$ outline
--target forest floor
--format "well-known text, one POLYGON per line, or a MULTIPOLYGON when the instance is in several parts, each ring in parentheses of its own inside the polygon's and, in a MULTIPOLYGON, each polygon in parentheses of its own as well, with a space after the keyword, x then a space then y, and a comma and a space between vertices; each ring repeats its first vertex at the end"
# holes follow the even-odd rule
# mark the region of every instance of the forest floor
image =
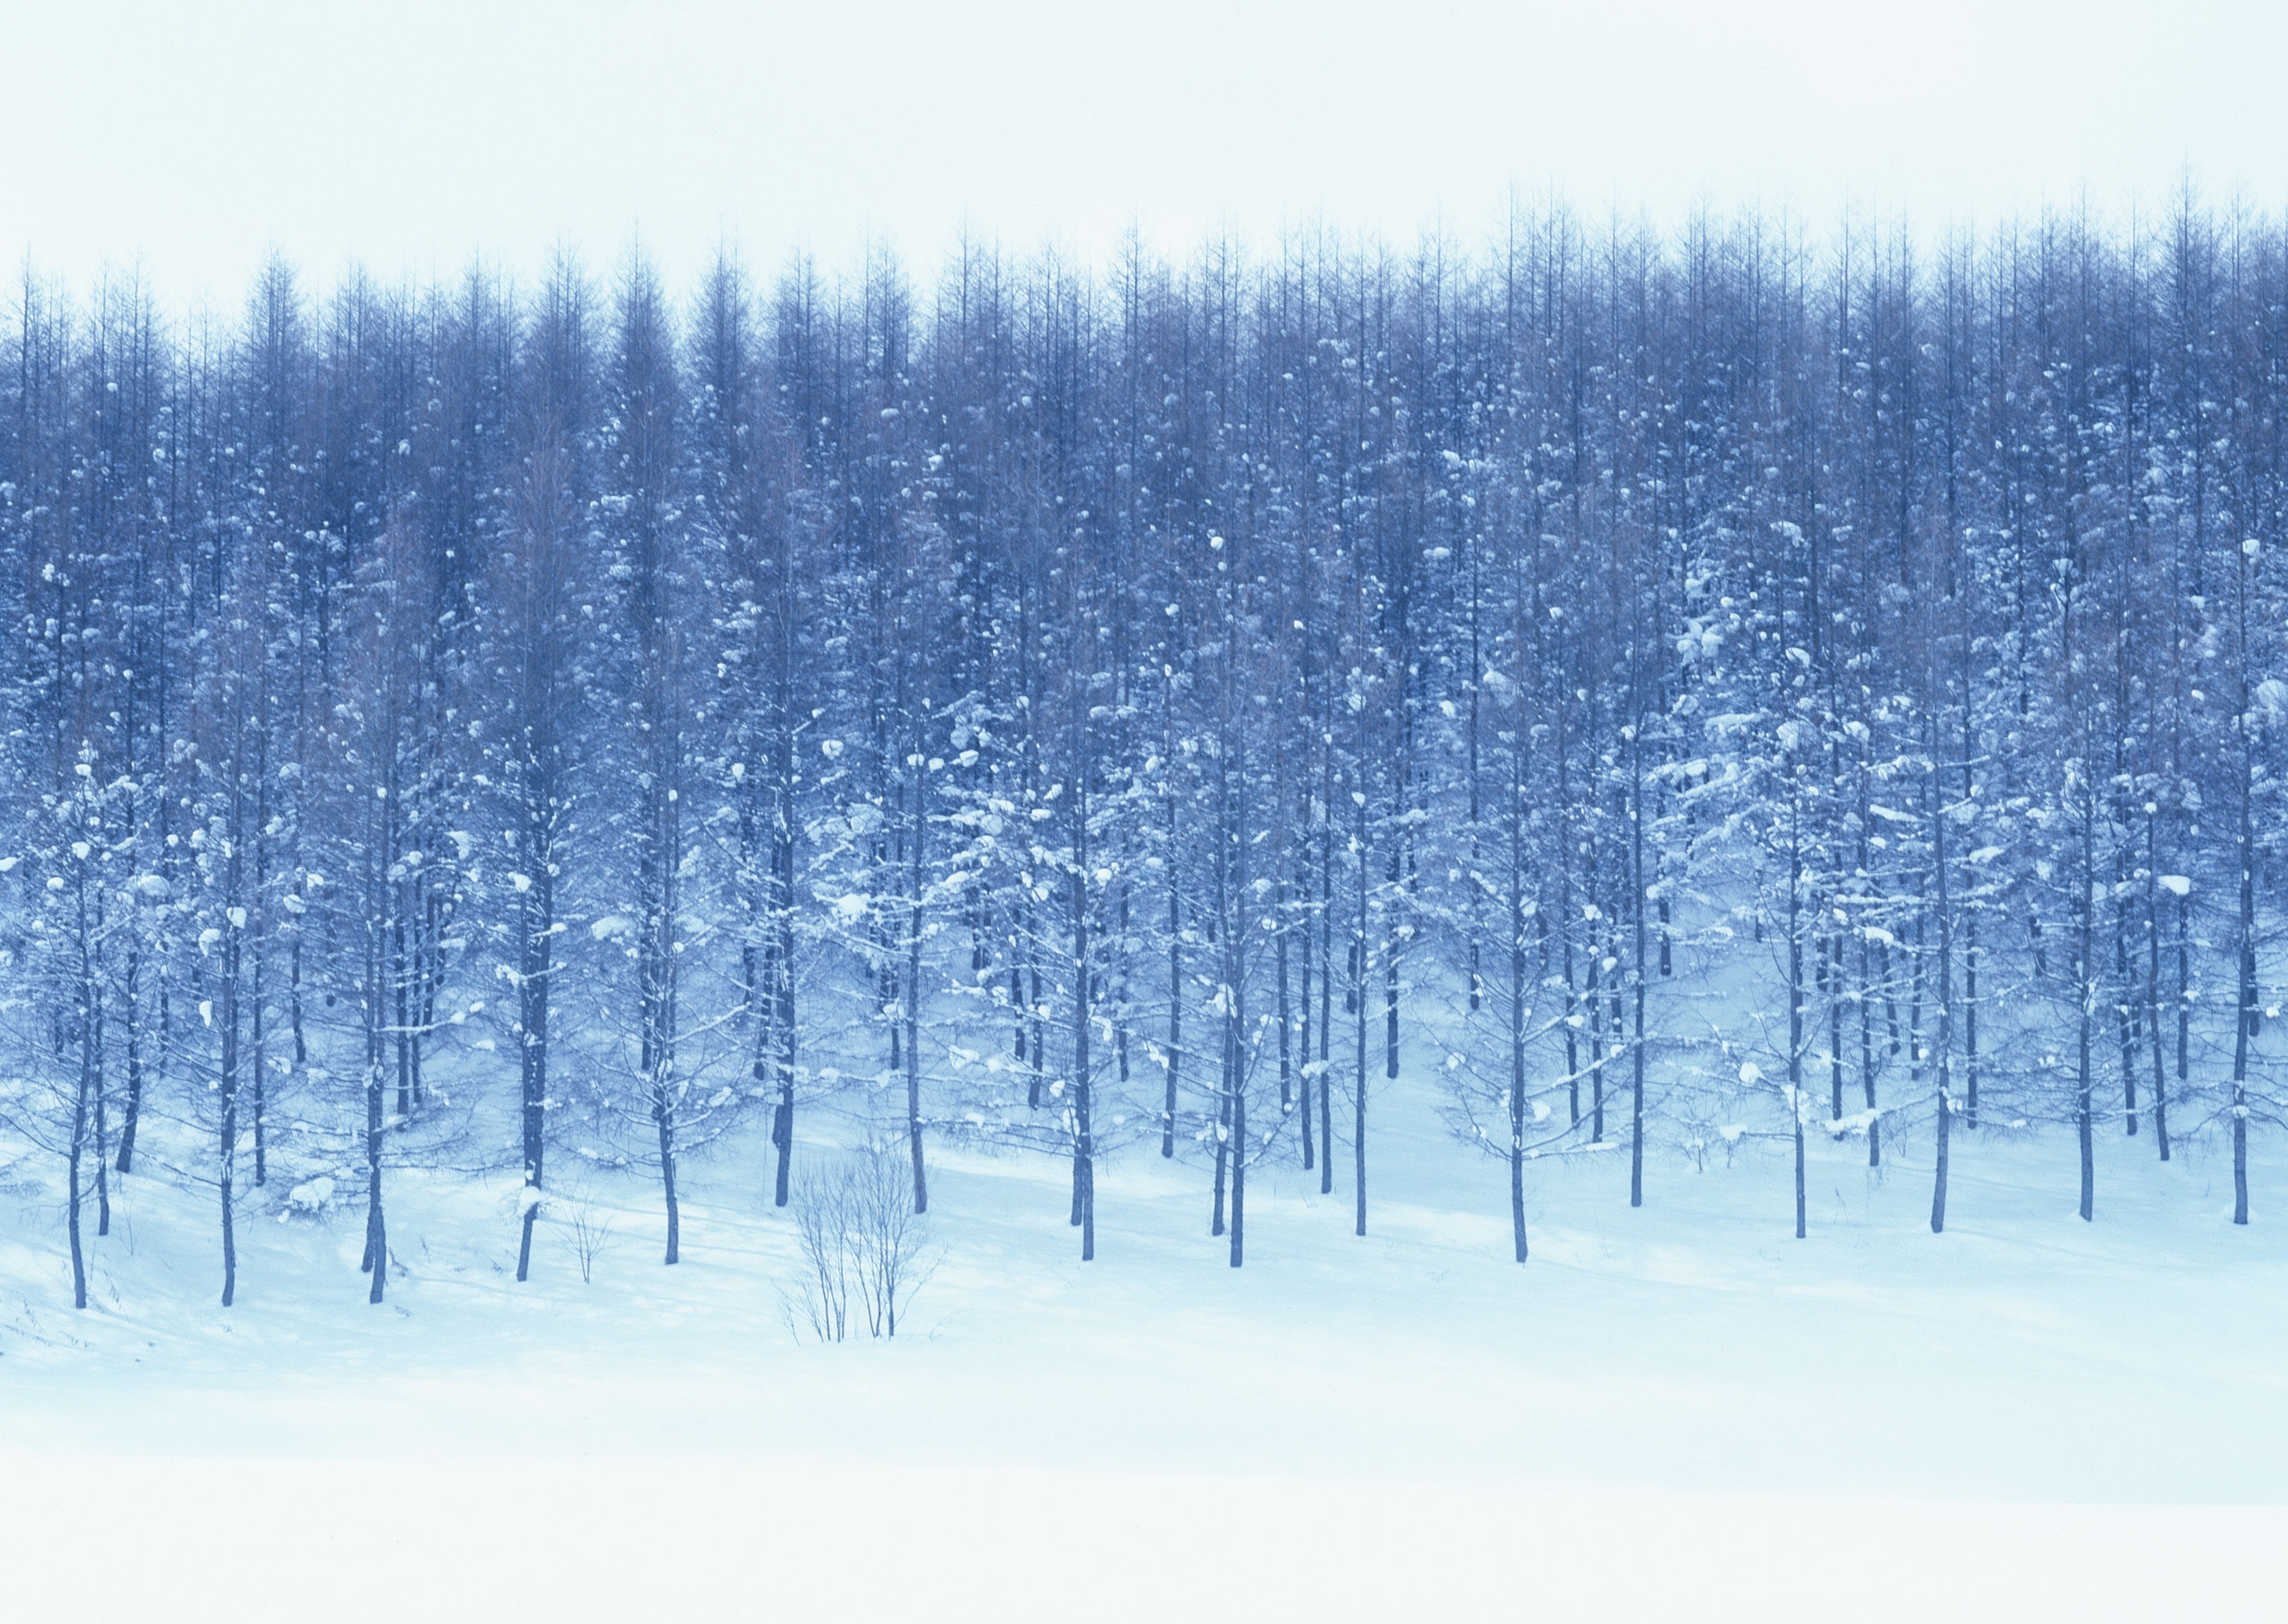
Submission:
POLYGON ((1948 1233, 1928 1233, 1929 1146, 1895 1144, 1871 1173, 1863 1139, 1812 1145, 1808 1240, 1795 1240, 1787 1146, 1751 1142, 1699 1170, 1666 1149, 1648 1156, 1646 1205, 1628 1208, 1626 1149, 1529 1167, 1530 1264, 1511 1263, 1504 1167, 1452 1141, 1423 1090, 1402 1082, 1376 1098, 1367 1237, 1355 1236, 1348 1145, 1329 1194, 1283 1151, 1249 1179, 1244 1269, 1208 1232, 1207 1168, 1132 1145, 1100 1172, 1098 1260, 1080 1264, 1064 1163, 1037 1155, 941 1153, 933 1166, 928 1274, 894 1340, 822 1345, 790 1331, 785 1298, 801 1273, 792 1223, 768 1205, 760 1146, 725 1146, 686 1167, 682 1262, 664 1269, 656 1185, 638 1172, 592 1174, 578 1209, 608 1232, 584 1282, 568 1200, 541 1224, 531 1281, 516 1284, 513 1180, 392 1174, 388 1302, 366 1304, 360 1207, 281 1218, 274 1188, 242 1216, 238 1304, 223 1311, 211 1200, 143 1176, 115 1181, 113 1234, 91 1243, 91 1307, 74 1312, 53 1192, 21 1183, 0 1205, 0 1579, 12 1618, 177 1619, 302 1612, 330 1618, 678 1617, 1177 1618, 1211 1610, 1278 1618, 2173 1617, 2244 1602, 2288 1549, 2288 1249, 2275 1217, 2288 1158, 2258 1156, 2254 1223, 2230 1224, 2230 1167, 2214 1143, 2160 1164, 2147 1137, 2101 1142, 2096 1223, 2078 1221, 2071 1136, 1983 1130, 1958 1137, 1948 1233))

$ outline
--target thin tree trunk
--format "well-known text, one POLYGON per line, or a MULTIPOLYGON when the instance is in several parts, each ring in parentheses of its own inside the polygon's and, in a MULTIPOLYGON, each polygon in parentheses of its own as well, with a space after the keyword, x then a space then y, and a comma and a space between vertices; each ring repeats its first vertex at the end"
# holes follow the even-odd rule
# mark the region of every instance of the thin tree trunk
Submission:
MULTIPOLYGON (((1235 1058, 1227 1016, 1223 1024, 1212 1186, 1212 1236, 1222 1236, 1227 1232, 1226 1208, 1231 1147, 1235 1058)), ((1229 997, 1229 987, 1222 989, 1224 997, 1229 997)))
POLYGON ((1366 1159, 1367 1072, 1366 947, 1368 923, 1367 834, 1364 796, 1357 796, 1358 889, 1355 982, 1356 1032, 1354 1119, 1355 1232, 1362 1237, 1367 1232, 1366 1159))
POLYGON ((781 796, 775 842, 775 902, 778 911, 776 1014, 778 1097, 773 1119, 775 1157, 774 1205, 783 1208, 789 1203, 795 1102, 797 1033, 794 971, 793 883, 794 879, 793 821, 785 803, 786 787, 791 780, 790 745, 782 744, 781 796))
POLYGON ((1525 853, 1523 838, 1525 775, 1521 741, 1513 755, 1513 781, 1510 788, 1508 928, 1511 946, 1509 1001, 1510 1048, 1509 1127, 1509 1177, 1514 1262, 1526 1263, 1529 1250, 1522 1180, 1524 1145, 1526 1061, 1525 1058, 1527 970, 1524 918, 1525 853))
POLYGON ((2123 1083, 2126 1137, 2135 1137, 2139 1130, 2139 1107, 2136 1071, 2139 1048, 2138 1010, 2133 993, 2126 942, 2128 906, 2125 900, 2115 915, 2116 983, 2118 994, 2116 1009, 2118 1026, 2119 1054, 2123 1083))
POLYGON ((2094 1170, 2093 1153, 2093 1106, 2091 1046, 2096 991, 2092 958, 2093 924, 2090 890, 2093 881, 2094 788, 2085 788, 2082 824, 2082 849, 2077 914, 2077 956, 2075 965, 2079 1005, 2077 1025, 2077 1055, 2076 1121, 2080 1168, 2079 1216, 2085 1222, 2093 1219, 2094 1170))
MULTIPOLYGON (((87 1284, 82 1232, 83 1182, 81 1166, 89 1112, 92 1060, 87 1043, 86 1010, 83 1004, 80 1061, 71 1131, 67 1149, 68 1176, 68 1240, 73 1278, 75 1308, 83 1310, 87 1304, 87 1284)), ((82 914, 84 920, 84 879, 82 883, 82 914)), ((225 1304, 229 1303, 226 1285, 225 1304)))
POLYGON ((1168 1034, 1161 1153, 1164 1159, 1174 1155, 1174 1122, 1178 1100, 1182 1052, 1182 953, 1180 931, 1180 899, 1174 875, 1172 855, 1170 868, 1169 921, 1169 991, 1168 1034))
POLYGON ((2249 1221, 2247 1164, 2247 1080, 2250 1042, 2256 1033, 2260 1016, 2257 1000, 2255 921, 2253 894, 2252 793, 2254 772, 2252 727, 2244 694, 2242 726, 2243 757, 2239 798, 2237 986, 2231 1118, 2234 1197, 2233 1224, 2244 1226, 2249 1221))
POLYGON ((1304 791, 1301 835, 1296 845, 1297 891, 1301 902, 1303 918, 1300 934, 1299 1002, 1301 1026, 1298 1089, 1302 1166, 1307 1172, 1315 1167, 1315 1136, 1313 1118, 1312 1009, 1314 942, 1309 902, 1309 835, 1311 820, 1311 795, 1307 784, 1304 791))
POLYGON ((140 970, 140 950, 131 945, 128 952, 122 997, 126 1089, 115 1166, 122 1175, 131 1172, 144 1084, 139 1012, 140 970))
POLYGON ((1279 1097, 1283 1118, 1292 1111, 1291 1042, 1291 1032, 1288 955, 1288 937, 1290 923, 1286 877, 1283 867, 1279 885, 1278 924, 1275 942, 1275 969, 1276 1018, 1279 1034, 1279 1097))
POLYGON ((1843 1113, 1844 1069, 1841 1056, 1843 957, 1840 939, 1823 934, 1821 940, 1822 978, 1826 982, 1825 994, 1829 1016, 1829 1059, 1831 1076, 1831 1121, 1839 1121, 1843 1113))
MULTIPOLYGON (((1572 885, 1573 849, 1569 831, 1569 797, 1565 738, 1563 729, 1564 705, 1561 701, 1555 708, 1557 718, 1557 758, 1558 804, 1556 812, 1559 858, 1561 939, 1566 997, 1563 1026, 1569 1124, 1577 1125, 1581 1119, 1578 1043, 1579 1007, 1574 951, 1575 916, 1572 885)), ((1595 1020, 1593 983, 1594 962, 1592 958, 1591 1019, 1595 1020)), ((1601 1115, 1593 1132, 1593 1142, 1602 1136, 1601 1115)))
POLYGON ((1806 1170, 1801 1081, 1804 997, 1801 936, 1799 926, 1801 869, 1797 827, 1801 816, 1799 806, 1790 807, 1788 920, 1790 1033, 1788 1071, 1794 1156, 1795 1239, 1806 1239, 1806 1170))
POLYGON ((1633 1208, 1642 1205, 1647 974, 1648 963, 1644 871, 1642 729, 1641 725, 1631 730, 1632 788, 1630 803, 1633 938, 1633 994, 1630 1203, 1633 1208))
MULTIPOLYGON (((1229 1050, 1231 1054, 1232 1150, 1229 1266, 1236 1270, 1243 1264, 1245 1181, 1248 1151, 1245 1083, 1246 1079, 1244 967, 1240 958, 1243 932, 1235 927, 1227 938, 1227 962, 1231 967, 1226 991, 1229 1050)), ((1245 883, 1244 844, 1243 841, 1240 881, 1236 895, 1244 909, 1245 883)))
MULTIPOLYGON (((926 822, 925 783, 915 768, 912 841, 911 891, 904 994, 904 1038, 908 1129, 914 1211, 926 1214, 928 1203, 920 1097, 918 1045, 926 822)), ((1079 995, 1085 1002, 1085 986, 1079 995)))
POLYGON ((2160 975, 2160 934, 2157 819, 2157 807, 2148 813, 2149 838, 2146 933, 2148 937, 2147 1007, 2152 1060, 2153 1120, 2159 1160, 2166 1162, 2171 1157, 2166 1116, 2166 1094, 2163 1038, 2162 996, 2160 975))
POLYGON ((2189 1059, 2190 1003, 2189 972, 2189 895, 2185 893, 2178 898, 2177 919, 2178 926, 2176 963, 2177 1039, 2175 1058, 2176 1094, 2182 1100, 2189 1089, 2189 1059))
POLYGON ((250 1038, 249 1071, 251 1085, 251 1111, 255 1163, 253 1183, 258 1189, 266 1184, 266 1078, 264 1006, 265 989, 264 955, 258 939, 252 955, 250 1010, 250 1038))
MULTIPOLYGON (((1073 1026, 1074 1081, 1073 1222, 1082 1229, 1082 1262, 1094 1260, 1092 1108, 1090 1042, 1089 955, 1084 877, 1085 849, 1082 844, 1070 880, 1074 953, 1076 965, 1073 1026)), ((1085 802, 1076 798, 1075 818, 1082 832, 1078 841, 1085 841, 1085 802)))
POLYGON ((381 1145, 384 1129, 383 1102, 385 1080, 379 1029, 382 986, 379 945, 369 942, 366 990, 369 1011, 366 1049, 366 1143, 369 1194, 364 1265, 371 1276, 368 1303, 377 1305, 384 1301, 387 1264, 386 1233, 383 1202, 381 1145))
MULTIPOLYGON (((532 1241, 543 1188, 553 923, 553 877, 544 856, 530 860, 529 889, 522 894, 520 923, 521 939, 520 959, 520 1112, 525 1177, 516 1280, 528 1279, 532 1241)), ((537 823, 545 813, 537 804, 528 809, 528 845, 535 853, 544 851, 537 823)))
POLYGON ((1604 1001, 1601 994, 1601 976, 1603 955, 1601 943, 1593 939, 1585 986, 1589 1022, 1589 1038, 1592 1053, 1590 1066, 1592 1090, 1591 1117, 1593 1144, 1603 1142, 1604 1112, 1604 1070, 1607 1045, 1602 1025, 1604 1001))
POLYGON ((1861 936, 1856 995, 1860 1043, 1861 1071, 1864 1102, 1868 1113, 1869 1167, 1879 1168, 1881 1164, 1881 1126, 1878 1105, 1868 983, 1871 959, 1871 950, 1863 932, 1861 936))
POLYGON ((664 1079, 655 1084, 654 1113, 662 1166, 663 1187, 666 1223, 664 1264, 671 1265, 679 1262, 679 1206, 677 1190, 673 1110, 664 1079))
POLYGON ((1330 761, 1321 854, 1320 958, 1321 976, 1318 1063, 1319 1073, 1321 1168, 1321 1194, 1332 1193, 1334 1153, 1331 1130, 1331 1028, 1333 974, 1331 953, 1332 899, 1334 895, 1332 766, 1330 761))
POLYGON ((221 994, 221 1054, 218 1075, 218 1186, 224 1269, 221 1305, 227 1308, 234 1304, 235 1286, 234 1184, 235 1156, 238 1134, 238 981, 239 933, 234 930, 224 932, 221 994))
POLYGON ((1937 1138, 1931 1225, 1934 1234, 1943 1231, 1950 1145, 1950 1123, 1954 1107, 1951 1091, 1951 909, 1950 904, 1950 876, 1946 848, 1946 813, 1942 794, 1933 822, 1939 941, 1939 986, 1937 1075, 1937 1138))
POLYGON ((1964 1005, 1966 1052, 1965 1126, 1975 1129, 1978 1119, 1980 1071, 1977 1022, 1979 1007, 1977 984, 1978 948, 1978 914, 1970 909, 1966 921, 1965 982, 1964 1005))
POLYGON ((98 1206, 98 1238, 107 1237, 110 1227, 107 1122, 107 1089, 104 1062, 104 1003, 99 986, 91 982, 86 989, 86 999, 92 1026, 91 1054, 94 1129, 94 1165, 98 1206))

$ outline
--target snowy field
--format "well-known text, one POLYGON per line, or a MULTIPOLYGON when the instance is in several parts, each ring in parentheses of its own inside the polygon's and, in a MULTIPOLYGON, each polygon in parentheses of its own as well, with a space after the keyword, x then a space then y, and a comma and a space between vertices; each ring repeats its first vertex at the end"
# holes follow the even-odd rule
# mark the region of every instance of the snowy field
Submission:
POLYGON ((1208 1236, 1206 1170, 1133 1148, 1100 1174, 1098 1262, 1079 1264, 1062 1163, 1018 1155, 939 1159, 928 1235, 936 1264, 895 1341, 798 1342, 781 1300, 799 1267, 791 1223, 768 1207, 759 1151, 728 1150, 688 1168, 681 1264, 662 1268, 655 1188, 635 1174, 588 1192, 588 1218, 613 1226, 584 1284, 563 1209, 543 1225, 531 1282, 515 1285, 512 1186, 394 1177, 389 1302, 365 1304, 359 1209, 278 1222, 276 1192, 242 1224, 239 1305, 218 1309, 208 1215, 173 1189, 121 1180, 111 1237, 94 1245, 91 1309, 72 1312, 58 1213, 19 1188, 0 1235, 0 1527, 15 1619, 451 1618, 1078 1617, 2172 1618, 2248 1603, 2288 1552, 2288 1259, 2263 1207, 2288 1168, 2261 1160, 2255 1223, 2231 1226, 2229 1166, 2197 1144, 2162 1167, 2144 1138, 2102 1143, 2096 1224, 2077 1220, 2071 1139, 1974 1136, 1958 1148, 1949 1233, 1928 1234, 1926 1147, 1897 1145, 1874 1176, 1858 1141, 1815 1150, 1808 1240, 1795 1242, 1784 1147, 1708 1166, 1652 1158, 1644 1208, 1627 1208, 1625 1154, 1537 1165, 1529 1189, 1533 1261, 1509 1263, 1502 1172, 1445 1138, 1429 1100, 1398 1084, 1378 1101, 1369 1237, 1353 1236, 1347 1149, 1331 1196, 1291 1164, 1251 1177, 1246 1268, 1208 1236))

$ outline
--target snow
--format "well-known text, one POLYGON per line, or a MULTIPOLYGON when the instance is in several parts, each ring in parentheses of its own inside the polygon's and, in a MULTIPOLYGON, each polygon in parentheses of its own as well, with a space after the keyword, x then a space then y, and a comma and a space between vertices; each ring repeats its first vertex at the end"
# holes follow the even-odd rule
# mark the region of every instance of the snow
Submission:
MULTIPOLYGON (((799 1263, 790 1216, 769 1207, 762 1144, 730 1141, 684 1166, 683 1264, 663 1269, 655 1189, 641 1172, 563 1156, 585 1184, 543 1204, 531 1281, 513 1281, 520 1178, 392 1175, 390 1299, 369 1308, 357 1267, 363 1201, 314 1200, 317 1178, 285 1196, 299 1222, 240 1225, 240 1303, 219 1309, 211 1195, 138 1176, 114 1181, 114 1234, 91 1245, 91 1308, 72 1313, 54 1205, 22 1186, 0 1208, 0 1526, 44 1560, 10 1565, 16 1617, 214 1618, 264 1593, 322 1595, 330 1618, 403 1618, 409 1593, 457 1618, 512 1607, 574 1618, 790 1615, 1033 1618, 1080 1593, 1089 1617, 1171 1619, 1218 1604, 1265 1617, 2157 1618, 2233 1608, 2288 1535, 2288 1258, 2263 1224, 2235 1229, 2222 1153, 2190 1140, 2162 1165, 2146 1138, 2100 1140, 2098 1222, 2078 1222, 2071 1137, 1956 1128, 1949 1232, 1928 1233, 1928 1146, 1892 1142, 1871 1173, 1862 1137, 1808 1144, 1810 1240, 1793 1241, 1790 1152, 1733 1132, 1703 1173, 1664 1145, 1648 1146, 1646 1205, 1632 1211, 1620 1158, 1542 1159, 1529 1168, 1529 1264, 1509 1262, 1505 1164, 1455 1144, 1411 1074, 1374 1099, 1368 1236, 1353 1236, 1347 1145, 1329 1195, 1283 1152, 1250 1174, 1246 1267, 1207 1234, 1208 1171, 1136 1146, 1100 1171, 1098 1262, 1080 1264, 1061 1161, 932 1147, 931 1274, 893 1343, 804 1343, 789 1335, 779 1299, 799 1263), (574 1257, 574 1207, 604 1238, 586 1285, 574 1257), (377 1555, 388 1584, 345 1582, 377 1555), (133 1563, 100 1561, 133 1528, 133 1563)), ((2256 1148, 2260 1192, 2288 1176, 2268 1140, 2256 1148)), ((803 1131, 860 1138, 865 1125, 813 1113, 803 1131)), ((806 1137, 799 1166, 833 1153, 806 1137)))
POLYGON ((92 1457, 45 1462, 41 1486, 0 1490, 10 1509, 27 1504, 47 1557, 92 1549, 91 1506, 136 1529, 135 1561, 90 1572, 48 1559, 12 1574, 12 1599, 30 1616, 97 1620, 239 1617, 224 1602, 298 1590, 327 1620, 403 1624, 409 1571, 451 1575, 445 1620, 925 1619, 995 1624, 1024 1620, 1177 1620, 1202 1616, 1207 1596, 1242 1618, 1349 1620, 2124 1620, 2251 1617, 2250 1555, 2282 1533, 2278 1514, 2255 1508, 2076 1507, 2069 1516, 2020 1504, 1703 1494, 1604 1485, 1442 1483, 1193 1471, 1148 1476, 1063 1469, 917 1467, 789 1457, 759 1471, 739 1460, 596 1454, 551 1462, 544 1479, 494 1459, 453 1473, 406 1456, 360 1462, 355 1477, 317 1477, 296 1458, 138 1461, 127 1475, 92 1457), (232 1499, 260 1530, 258 1558, 183 1509, 232 1499))
POLYGON ((331 1177, 322 1176, 297 1184, 286 1197, 284 1212, 280 1215, 282 1219, 292 1214, 312 1215, 320 1211, 333 1199, 337 1182, 331 1177))

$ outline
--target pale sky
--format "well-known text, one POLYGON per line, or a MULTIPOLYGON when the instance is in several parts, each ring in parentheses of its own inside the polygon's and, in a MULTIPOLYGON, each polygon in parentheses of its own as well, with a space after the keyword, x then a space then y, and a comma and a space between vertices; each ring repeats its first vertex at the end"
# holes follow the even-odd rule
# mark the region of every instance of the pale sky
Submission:
POLYGON ((1049 239, 1098 257, 1131 222, 1174 254, 1219 226, 1267 242, 1286 221, 1319 218, 1405 240, 1436 221, 1467 241, 1492 226, 1512 191, 1561 190, 1585 211, 1780 202, 1815 223, 1851 199, 1931 226, 2087 195, 2109 210, 2161 206, 2189 164, 2208 196, 2288 204, 2288 4, 2243 0, 1704 4, 759 4, 211 3, 11 4, 0 32, 10 69, 0 108, 0 252, 73 278, 139 259, 164 292, 233 297, 274 245, 323 281, 354 257, 386 273, 456 270, 475 251, 522 273, 561 240, 608 269, 637 234, 672 279, 685 280, 727 234, 766 273, 800 242, 830 266, 853 263, 869 238, 889 243, 925 278, 962 227, 1024 250, 1049 239))

